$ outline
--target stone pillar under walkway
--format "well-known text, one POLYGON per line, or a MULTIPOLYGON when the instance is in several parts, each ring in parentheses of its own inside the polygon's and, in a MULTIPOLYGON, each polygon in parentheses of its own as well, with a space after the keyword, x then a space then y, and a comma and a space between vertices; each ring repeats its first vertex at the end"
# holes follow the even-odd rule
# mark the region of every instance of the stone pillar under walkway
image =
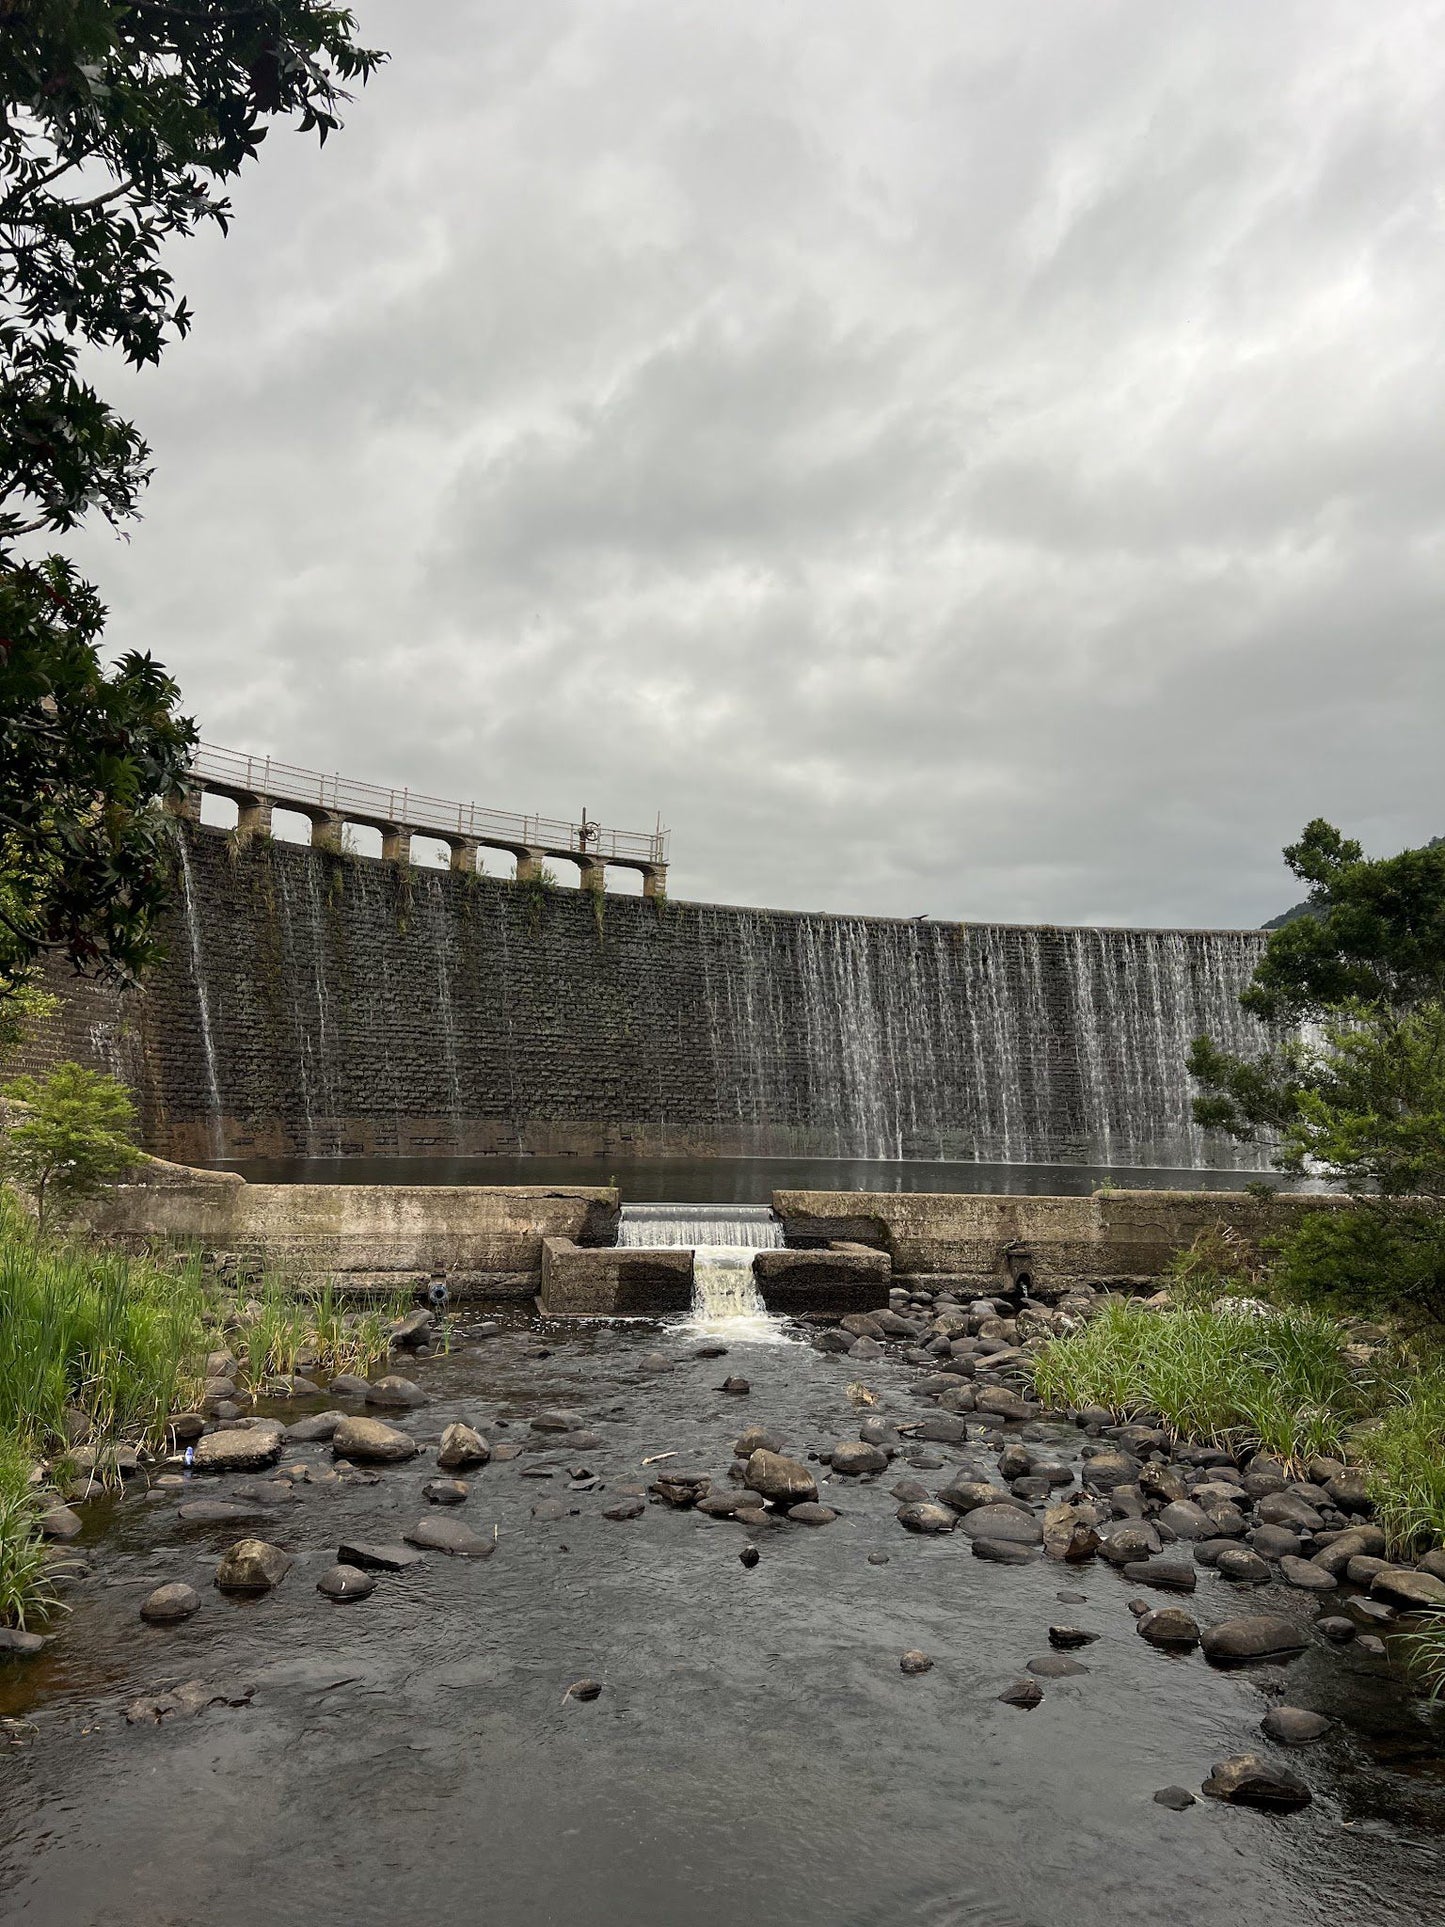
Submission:
POLYGON ((273 804, 271 799, 256 794, 237 798, 238 813, 236 831, 238 841, 243 844, 250 842, 256 836, 271 836, 273 804))

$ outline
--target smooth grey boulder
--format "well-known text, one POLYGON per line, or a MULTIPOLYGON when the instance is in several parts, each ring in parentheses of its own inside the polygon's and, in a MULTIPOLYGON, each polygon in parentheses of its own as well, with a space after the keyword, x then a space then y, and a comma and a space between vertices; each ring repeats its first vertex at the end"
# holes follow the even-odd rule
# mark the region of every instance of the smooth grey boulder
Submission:
POLYGON ((363 1463, 399 1463, 411 1459, 419 1449, 415 1440, 407 1434, 379 1420, 361 1417, 347 1417, 338 1427, 332 1439, 332 1449, 335 1456, 363 1463))
POLYGON ((1404 1612, 1437 1611, 1445 1606, 1445 1581, 1428 1572, 1391 1566, 1375 1574, 1370 1584, 1370 1595, 1404 1612))
POLYGON ((391 1332, 391 1342, 394 1348, 413 1350, 430 1343, 435 1331, 435 1318, 428 1309, 419 1309, 407 1315, 394 1325, 391 1332))
POLYGON ((1302 1552, 1303 1542, 1299 1534, 1285 1527, 1264 1524, 1254 1527, 1249 1536, 1249 1544, 1264 1558, 1278 1561, 1288 1557, 1298 1558, 1302 1552))
POLYGON ((1204 1630, 1202 1640, 1204 1654, 1212 1661, 1225 1662, 1287 1656, 1302 1651, 1308 1643, 1308 1635, 1294 1621, 1281 1615, 1253 1615, 1230 1618, 1204 1630))
POLYGON ((1179 1593, 1193 1593, 1197 1588, 1197 1574, 1195 1566, 1178 1559, 1159 1559, 1132 1561, 1122 1568, 1123 1575, 1132 1581, 1179 1593))
POLYGON ((1042 1687, 1033 1679, 1021 1679, 1013 1682, 998 1695, 998 1702, 1024 1710, 1031 1710, 1042 1702, 1044 1696, 1042 1687))
POLYGON ((772 1451, 760 1448, 753 1451, 748 1459, 745 1480, 748 1487, 765 1498, 786 1506, 817 1500, 817 1487, 814 1477, 805 1464, 772 1451))
POLYGON ((402 1410, 418 1408, 425 1403, 425 1395, 420 1386, 410 1380, 395 1374, 388 1374, 368 1385, 365 1397, 367 1404, 380 1408, 402 1410))
POLYGON ((1136 1630, 1147 1642, 1163 1650, 1190 1651, 1199 1645, 1201 1636, 1197 1623, 1190 1614, 1179 1608, 1166 1607, 1142 1613, 1136 1620, 1136 1630))
POLYGON ((1128 1454, 1116 1451, 1105 1451, 1089 1457, 1081 1467, 1083 1482, 1101 1492, 1113 1491, 1117 1486, 1134 1484, 1140 1471, 1140 1462, 1128 1454))
POLYGON ((460 1471, 488 1464, 491 1454, 487 1441, 471 1427, 459 1422, 447 1424, 441 1438, 437 1459, 438 1468, 445 1471, 460 1471))
POLYGON ((1319 1740, 1334 1724, 1328 1717, 1309 1710, 1283 1704, 1272 1707, 1261 1722, 1261 1729, 1271 1740, 1288 1745, 1305 1745, 1319 1740))
POLYGON ((1040 1521, 1031 1513, 1011 1504, 993 1503, 968 1510, 960 1522, 960 1528, 969 1538, 1029 1546, 1042 1545, 1043 1531, 1040 1521))
POLYGON ((465 1480, 446 1478, 431 1480, 423 1486, 423 1496, 433 1505, 450 1506, 462 1504, 467 1500, 470 1488, 465 1480))
POLYGON ((327 1597, 339 1602, 355 1601, 368 1597, 375 1591, 377 1582, 373 1573, 352 1565, 338 1564, 328 1569, 317 1583, 317 1589, 327 1597))
POLYGON ((849 1476, 881 1472, 887 1469, 888 1455, 877 1446, 860 1440, 843 1442, 834 1446, 831 1455, 831 1464, 833 1472, 849 1476))
POLYGON ((958 1523, 957 1515, 947 1507, 926 1501, 909 1501, 899 1507, 896 1516, 900 1524, 911 1531, 923 1534, 941 1534, 951 1532, 958 1523))
POLYGON ((281 1427, 236 1428, 213 1432, 202 1437, 194 1448, 194 1470, 207 1473, 251 1472, 270 1467, 278 1462, 282 1447, 281 1427))
POLYGON ((1317 1509, 1295 1493, 1285 1491, 1270 1494, 1259 1501, 1256 1507, 1256 1517, 1263 1523, 1278 1525, 1297 1530, 1318 1531, 1323 1529, 1324 1522, 1317 1509))
POLYGON ((462 1520, 445 1515, 432 1514, 422 1518, 402 1535, 408 1544, 425 1550, 436 1551, 453 1556, 476 1559, 490 1557, 495 1549, 495 1540, 478 1534, 462 1520))
POLYGON ((1373 1525, 1358 1525, 1348 1528, 1312 1555, 1312 1562, 1325 1571, 1337 1577, 1344 1573, 1351 1559, 1359 1556, 1374 1557, 1384 1556, 1386 1542, 1383 1530, 1373 1525))
POLYGON ((356 1374, 343 1373, 333 1377, 329 1382, 327 1389, 331 1395, 352 1400, 365 1400, 370 1389, 367 1379, 356 1374))
POLYGON ((1338 1582, 1334 1576, 1311 1560, 1285 1554, 1279 1561, 1280 1573, 1286 1583, 1300 1590, 1322 1592, 1336 1590, 1338 1582))
POLYGON ((34 1657, 43 1650, 45 1642, 41 1635, 15 1628, 0 1627, 0 1654, 15 1657, 34 1657))
POLYGON ((1051 1652, 1031 1659, 1026 1665, 1026 1670, 1037 1677, 1058 1678, 1087 1674, 1091 1670, 1088 1666, 1061 1653, 1051 1652))
POLYGON ((1235 1583, 1249 1585, 1269 1584, 1272 1576, 1269 1564, 1257 1553, 1245 1547, 1232 1547, 1218 1555, 1214 1563, 1217 1571, 1235 1583))
POLYGON ((306 1443, 331 1440, 346 1415, 336 1411, 328 1411, 305 1417, 286 1427, 281 1437, 285 1443, 306 1443))
POLYGON ((811 1501, 806 1501, 788 1507, 786 1515, 790 1521, 809 1526, 820 1526, 834 1522, 838 1516, 837 1512, 827 1505, 811 1501))
POLYGON ((937 1497, 955 1511, 964 1514, 981 1507, 993 1505, 1007 1505, 1012 1503, 1012 1495, 1007 1488, 987 1481, 968 1477, 960 1474, 938 1491, 937 1497))
POLYGON ((645 1500, 640 1497, 633 1496, 620 1499, 604 1509, 602 1515, 604 1519, 616 1522, 628 1521, 641 1517, 647 1509, 645 1500))
POLYGON ((734 1442, 733 1451, 736 1457, 746 1460, 759 1450, 778 1455, 785 1453, 787 1441, 783 1434, 775 1428, 759 1423, 747 1426, 734 1442))
POLYGON ((1201 1507, 1187 1499, 1166 1504, 1158 1516, 1159 1524, 1167 1529, 1175 1539, 1194 1542, 1218 1535, 1215 1523, 1201 1507))
POLYGON ((1162 1539, 1153 1525, 1143 1520, 1121 1520, 1107 1528, 1101 1538, 1099 1552, 1106 1562, 1116 1566, 1123 1567, 1162 1551, 1162 1539))
POLYGON ((66 1543, 78 1537, 83 1528, 82 1519, 66 1505, 54 1505, 40 1516, 38 1523, 42 1537, 53 1542, 66 1543))
POLYGON ((1277 1812, 1295 1811, 1310 1803, 1312 1796, 1306 1783, 1287 1768, 1258 1754, 1246 1753, 1215 1764, 1209 1779, 1204 1782, 1202 1791, 1209 1797, 1229 1803, 1247 1805, 1277 1812))
POLYGON ((174 1582, 159 1586, 140 1605, 140 1616, 151 1624, 174 1624, 185 1620, 198 1611, 202 1602, 199 1594, 189 1584, 174 1582))
POLYGON ((213 1583, 221 1590, 234 1593, 257 1594, 268 1592, 280 1583, 293 1563, 292 1555, 265 1541, 250 1539, 239 1542, 227 1550, 217 1567, 213 1583))
POLYGON ((971 1552, 974 1557, 987 1562, 1015 1566, 1031 1564, 1036 1556, 1036 1547, 1022 1542, 978 1536, 971 1538, 971 1552))

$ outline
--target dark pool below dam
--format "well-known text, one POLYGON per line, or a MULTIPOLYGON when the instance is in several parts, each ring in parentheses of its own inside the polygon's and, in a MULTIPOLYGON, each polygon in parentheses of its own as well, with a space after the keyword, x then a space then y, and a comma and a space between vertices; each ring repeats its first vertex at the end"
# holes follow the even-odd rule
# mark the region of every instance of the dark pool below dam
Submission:
MULTIPOLYGON (((183 1524, 179 1500, 238 1493, 228 1478, 90 1505, 70 1613, 40 1658, 0 1664, 0 1918, 49 1927, 239 1927, 281 1923, 488 1920, 510 1927, 734 1927, 1108 1927, 1180 1917, 1197 1927, 1445 1922, 1445 1777, 1441 1717, 1404 1693, 1377 1658, 1312 1637, 1296 1662, 1227 1672, 1150 1648, 1127 1609, 1139 1586, 1100 1562, 1002 1567, 971 1556, 964 1533, 922 1539, 900 1528, 889 1488, 904 1473, 941 1485, 960 1466, 992 1466, 986 1442, 909 1448, 876 1482, 825 1481, 821 1494, 841 1516, 821 1528, 780 1521, 758 1530, 756 1568, 739 1563, 747 1528, 655 1503, 627 1522, 603 1517, 621 1485, 657 1476, 648 1459, 726 1479, 732 1440, 749 1421, 777 1426, 800 1456, 855 1436, 865 1409, 902 1421, 923 1415, 906 1363, 824 1355, 793 1335, 700 1360, 695 1335, 641 1324, 546 1330, 517 1318, 499 1334, 408 1365, 428 1403, 399 1421, 431 1448, 454 1417, 524 1450, 473 1473, 461 1518, 497 1542, 486 1561, 428 1556, 357 1603, 333 1605, 314 1589, 344 1536, 393 1541, 424 1512, 425 1456, 364 1481, 306 1483, 247 1529, 293 1551, 296 1564, 270 1596, 238 1603, 213 1589, 211 1571, 238 1527, 183 1524), (1200 1785, 1217 1759, 1261 1746, 1260 1717, 1282 1695, 1336 1720, 1322 1743, 1286 1753, 1315 1799, 1289 1818, 1200 1801, 1182 1813, 1154 1804, 1157 1788, 1200 1785), (1076 1677, 1052 1679, 1032 1712, 998 1701, 1059 1621, 1098 1633, 1076 1677), (128 1703, 195 1678, 229 1701, 160 1725, 126 1724, 128 1703), (141 1624, 140 1600, 165 1580, 190 1581, 204 1597, 195 1618, 170 1629, 141 1624), (576 1413, 598 1442, 579 1448, 529 1421, 558 1407, 576 1413), (932 1671, 907 1678, 898 1661, 912 1647, 932 1655, 932 1671), (566 1696, 582 1675, 603 1684, 590 1704, 566 1696), (746 1398, 718 1390, 729 1372, 751 1381, 746 1398), (532 1516, 542 1498, 564 1503, 560 1520, 532 1516), (866 1409, 851 1390, 862 1372, 877 1403, 866 1409), (674 1369, 642 1369, 658 1348, 674 1369)), ((1258 1609, 1311 1620, 1317 1607, 1281 1586, 1242 1594, 1205 1569, 1189 1608, 1202 1624, 1258 1609)), ((1063 1421, 1023 1428, 1076 1462, 1082 1435, 1063 1421)), ((331 1452, 319 1442, 286 1450, 325 1481, 331 1452)), ((289 1419, 325 1398, 270 1408, 289 1419)))

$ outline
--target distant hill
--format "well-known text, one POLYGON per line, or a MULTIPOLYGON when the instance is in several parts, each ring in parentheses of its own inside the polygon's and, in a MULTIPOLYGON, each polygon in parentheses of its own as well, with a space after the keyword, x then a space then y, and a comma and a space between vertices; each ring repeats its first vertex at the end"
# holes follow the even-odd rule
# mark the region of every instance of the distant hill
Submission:
MULTIPOLYGON (((1313 914, 1312 908, 1307 902, 1296 905, 1262 924, 1261 928, 1271 930, 1283 927, 1305 916, 1313 914)), ((1445 837, 1436 837, 1430 839, 1423 847, 1430 848, 1438 847, 1445 843, 1445 837)))

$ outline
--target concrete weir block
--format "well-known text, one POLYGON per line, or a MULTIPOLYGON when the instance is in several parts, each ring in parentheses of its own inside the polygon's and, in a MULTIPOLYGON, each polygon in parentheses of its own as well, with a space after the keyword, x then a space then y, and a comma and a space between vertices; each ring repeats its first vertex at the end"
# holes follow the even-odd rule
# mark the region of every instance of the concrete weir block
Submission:
POLYGON ((565 1237, 543 1238, 540 1307, 544 1314, 556 1316, 660 1316, 690 1310, 693 1290, 693 1254, 692 1249, 615 1247, 586 1248, 565 1237))
POLYGON ((764 1249, 755 1254, 754 1275, 766 1308, 771 1312, 790 1316, 817 1310, 842 1315, 887 1307, 892 1268, 889 1254, 863 1245, 840 1242, 820 1250, 764 1249))

